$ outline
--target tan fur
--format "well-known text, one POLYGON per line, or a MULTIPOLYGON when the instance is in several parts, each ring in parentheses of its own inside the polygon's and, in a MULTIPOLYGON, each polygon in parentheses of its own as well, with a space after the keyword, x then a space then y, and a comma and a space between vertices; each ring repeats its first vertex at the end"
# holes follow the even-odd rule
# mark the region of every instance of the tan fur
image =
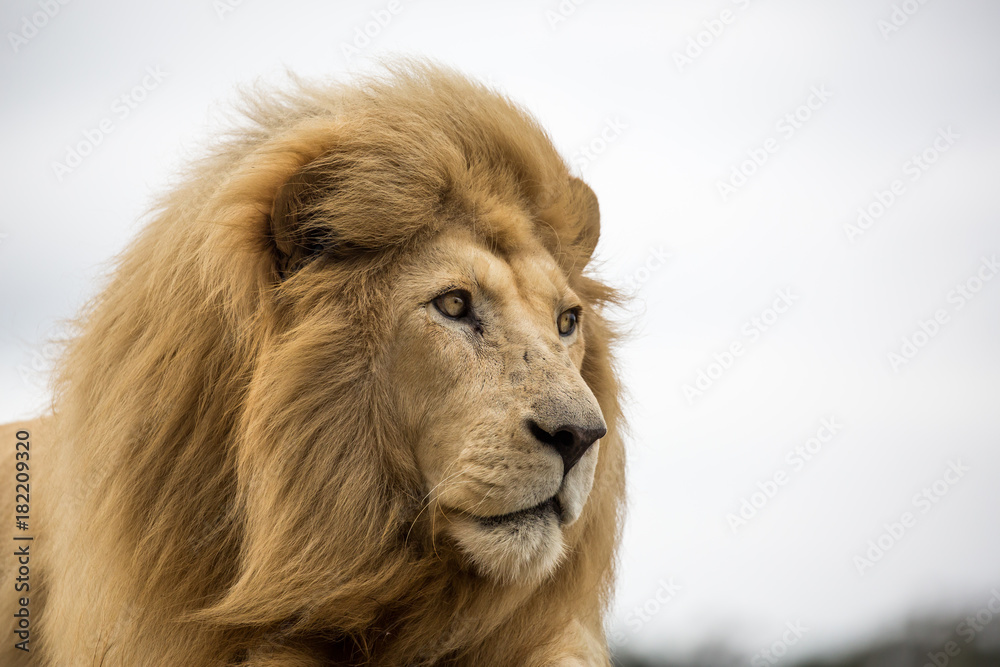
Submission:
MULTIPOLYGON (((248 102, 249 122, 213 149, 169 195, 117 265, 106 287, 82 315, 59 369, 53 415, 22 426, 32 430, 32 650, 30 662, 5 639, 0 665, 472 665, 479 666, 608 665, 602 617, 610 596, 624 485, 618 394, 609 352, 613 336, 601 313, 613 292, 582 273, 600 233, 596 198, 572 176, 537 123, 504 98, 445 69, 409 62, 381 77, 336 87, 297 84, 291 93, 259 93, 248 102), (560 485, 559 457, 524 434, 523 416, 547 410, 605 420, 609 432, 563 480, 559 498, 582 513, 572 522, 493 537, 475 521, 537 504, 560 485), (484 308, 484 334, 477 339, 440 318, 427 302, 450 285, 467 285, 484 308), (580 332, 562 339, 554 328, 560 307, 582 307, 580 332)), ((3 430, 2 516, 10 518, 14 426, 3 430)), ((6 582, 1 606, 8 620, 15 605, 6 582)), ((4 582, 13 561, 4 555, 4 582)))

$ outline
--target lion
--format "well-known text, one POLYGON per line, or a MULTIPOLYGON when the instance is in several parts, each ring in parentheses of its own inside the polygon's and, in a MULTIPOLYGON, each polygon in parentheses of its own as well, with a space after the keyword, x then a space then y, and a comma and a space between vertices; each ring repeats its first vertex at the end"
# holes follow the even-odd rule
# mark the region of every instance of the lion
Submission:
MULTIPOLYGON (((606 312, 618 293, 586 272, 600 234, 597 196, 569 169, 537 122, 508 98, 451 70, 421 61, 387 64, 385 71, 333 86, 295 80, 283 90, 248 93, 244 120, 180 178, 115 264, 100 292, 79 315, 56 372, 51 414, 4 428, 3 516, 12 518, 14 439, 30 442, 30 590, 3 585, 6 618, 27 598, 30 652, 16 649, 9 630, 0 656, 3 665, 236 665, 260 667, 335 665, 606 666, 610 660, 603 624, 612 591, 625 492, 620 389, 611 358, 617 335, 606 312)), ((7 548, 4 582, 19 570, 7 548)))

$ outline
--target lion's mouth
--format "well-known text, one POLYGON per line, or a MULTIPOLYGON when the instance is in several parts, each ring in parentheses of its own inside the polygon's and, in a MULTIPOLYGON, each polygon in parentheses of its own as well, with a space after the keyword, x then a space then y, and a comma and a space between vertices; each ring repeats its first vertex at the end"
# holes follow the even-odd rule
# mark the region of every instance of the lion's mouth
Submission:
POLYGON ((561 522, 563 511, 562 505, 557 497, 553 496, 535 506, 505 514, 485 517, 475 517, 479 522, 488 527, 522 523, 529 520, 542 518, 552 512, 561 522))

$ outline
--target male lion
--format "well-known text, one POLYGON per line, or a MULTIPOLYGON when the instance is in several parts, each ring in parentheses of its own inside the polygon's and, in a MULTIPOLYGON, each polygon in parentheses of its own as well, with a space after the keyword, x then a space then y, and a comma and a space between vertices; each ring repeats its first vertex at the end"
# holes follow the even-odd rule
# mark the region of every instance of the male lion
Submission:
POLYGON ((511 101, 455 74, 418 62, 345 87, 296 85, 290 93, 253 96, 247 125, 217 146, 161 204, 150 223, 119 260, 107 285, 80 317, 59 368, 52 416, 4 428, 3 517, 12 521, 15 431, 30 436, 30 542, 30 591, 14 593, 12 546, 4 549, 3 612, 9 623, 21 596, 30 598, 30 654, 13 648, 17 635, 4 632, 3 665, 225 665, 282 666, 341 665, 604 666, 610 663, 601 620, 610 595, 624 490, 618 391, 609 353, 612 334, 601 312, 613 291, 583 273, 599 236, 598 206, 592 191, 570 173, 541 128, 511 101))

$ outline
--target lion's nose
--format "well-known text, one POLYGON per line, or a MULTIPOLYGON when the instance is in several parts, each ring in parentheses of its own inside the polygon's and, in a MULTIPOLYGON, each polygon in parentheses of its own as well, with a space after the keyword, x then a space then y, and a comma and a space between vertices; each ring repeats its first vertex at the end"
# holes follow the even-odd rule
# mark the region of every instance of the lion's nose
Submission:
POLYGON ((584 425, 564 424, 554 428, 544 427, 533 419, 528 419, 527 426, 536 439, 554 448, 560 455, 564 462, 564 476, 575 465, 595 442, 606 434, 607 429, 603 421, 599 421, 593 425, 584 425))

